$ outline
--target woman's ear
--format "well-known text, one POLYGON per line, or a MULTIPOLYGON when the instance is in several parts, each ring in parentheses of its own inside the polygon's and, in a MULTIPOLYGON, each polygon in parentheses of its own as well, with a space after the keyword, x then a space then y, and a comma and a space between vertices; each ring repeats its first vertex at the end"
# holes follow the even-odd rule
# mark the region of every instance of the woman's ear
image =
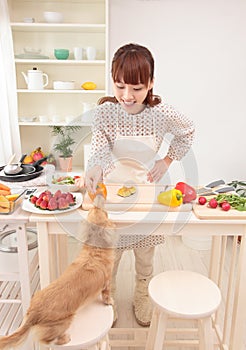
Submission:
POLYGON ((154 84, 154 77, 151 82, 150 80, 148 91, 149 90, 151 90, 153 88, 154 84))

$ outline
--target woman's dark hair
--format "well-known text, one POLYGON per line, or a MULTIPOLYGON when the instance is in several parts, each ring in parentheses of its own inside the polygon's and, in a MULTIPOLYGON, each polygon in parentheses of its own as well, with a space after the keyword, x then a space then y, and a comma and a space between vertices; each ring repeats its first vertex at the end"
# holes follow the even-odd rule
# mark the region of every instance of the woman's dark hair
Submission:
MULTIPOLYGON (((152 81, 154 77, 154 60, 152 55, 150 51, 145 47, 134 43, 130 43, 119 48, 115 53, 112 62, 111 74, 114 82, 119 82, 124 81, 124 83, 134 85, 143 84, 147 87, 150 81, 152 81)), ((150 89, 143 104, 146 104, 152 106, 156 105, 161 102, 161 98, 157 95, 153 95, 153 89, 150 89)), ((107 101, 118 103, 115 97, 111 97, 107 96, 100 99, 98 103, 101 104, 107 101)))

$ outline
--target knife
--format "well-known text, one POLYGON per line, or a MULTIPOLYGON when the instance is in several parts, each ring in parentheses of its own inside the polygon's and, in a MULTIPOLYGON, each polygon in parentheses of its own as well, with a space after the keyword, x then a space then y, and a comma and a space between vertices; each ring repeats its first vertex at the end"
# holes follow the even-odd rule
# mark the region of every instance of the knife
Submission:
POLYGON ((217 195, 221 193, 232 192, 230 191, 235 191, 234 187, 230 186, 226 186, 228 187, 223 187, 212 190, 213 189, 205 189, 205 191, 203 192, 199 192, 199 195, 205 196, 214 195, 214 194, 217 195))
POLYGON ((217 180, 212 182, 208 184, 202 188, 201 188, 196 191, 198 193, 196 194, 201 194, 212 190, 212 188, 214 188, 220 185, 224 185, 225 183, 225 181, 221 179, 219 180, 217 180))

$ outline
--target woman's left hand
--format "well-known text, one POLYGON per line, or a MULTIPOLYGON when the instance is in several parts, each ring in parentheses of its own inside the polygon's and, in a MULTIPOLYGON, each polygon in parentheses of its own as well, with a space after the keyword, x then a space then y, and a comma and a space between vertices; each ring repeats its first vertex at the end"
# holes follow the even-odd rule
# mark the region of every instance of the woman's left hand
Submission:
POLYGON ((166 158, 155 161, 155 165, 154 166, 147 174, 147 181, 151 182, 149 183, 155 182, 159 182, 163 176, 164 176, 170 165, 172 161, 169 157, 164 157, 166 158))

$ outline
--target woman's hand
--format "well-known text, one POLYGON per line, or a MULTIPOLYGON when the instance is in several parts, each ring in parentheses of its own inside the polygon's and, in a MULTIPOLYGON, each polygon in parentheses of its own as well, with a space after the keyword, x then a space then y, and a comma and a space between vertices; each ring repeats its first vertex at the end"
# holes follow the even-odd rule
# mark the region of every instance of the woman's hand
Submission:
POLYGON ((163 159, 162 159, 155 161, 155 165, 154 166, 147 174, 147 181, 151 182, 149 183, 155 182, 159 182, 161 179, 165 174, 169 167, 172 162, 172 159, 167 156, 163 159))
POLYGON ((102 169, 100 166, 96 165, 87 171, 85 177, 85 185, 88 191, 92 193, 95 193, 96 191, 96 187, 102 176, 102 169))

